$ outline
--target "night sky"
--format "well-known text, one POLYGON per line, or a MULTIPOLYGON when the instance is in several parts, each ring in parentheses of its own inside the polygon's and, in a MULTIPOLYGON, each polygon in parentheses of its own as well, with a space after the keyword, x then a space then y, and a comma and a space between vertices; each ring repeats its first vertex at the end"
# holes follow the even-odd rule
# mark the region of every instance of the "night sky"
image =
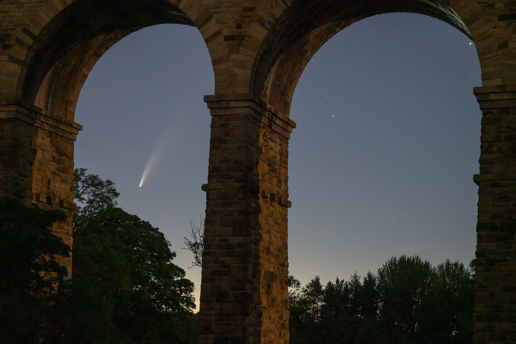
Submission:
MULTIPOLYGON (((291 109, 291 118, 298 124, 290 139, 289 186, 292 207, 289 211, 289 253, 290 273, 304 284, 319 274, 323 283, 338 277, 348 279, 354 271, 363 276, 369 271, 374 272, 391 257, 404 254, 417 255, 435 265, 449 259, 467 264, 473 259, 476 241, 477 189, 472 177, 479 169, 481 113, 471 89, 481 85, 479 64, 475 46, 469 38, 448 24, 426 16, 410 14, 386 14, 365 19, 345 29, 325 44, 308 65, 297 86, 291 109)), ((198 223, 205 210, 205 194, 200 188, 207 180, 210 125, 211 117, 202 96, 214 94, 214 79, 209 53, 197 29, 179 25, 159 25, 135 32, 111 48, 99 61, 90 74, 82 90, 76 111, 76 121, 84 126, 75 145, 75 165, 116 183, 120 207, 139 216, 164 232, 177 256, 173 263, 183 267, 199 292, 201 268, 191 268, 192 253, 183 249, 183 237, 188 235, 191 221, 198 223), (146 165, 147 171, 143 186, 139 187, 146 165)))

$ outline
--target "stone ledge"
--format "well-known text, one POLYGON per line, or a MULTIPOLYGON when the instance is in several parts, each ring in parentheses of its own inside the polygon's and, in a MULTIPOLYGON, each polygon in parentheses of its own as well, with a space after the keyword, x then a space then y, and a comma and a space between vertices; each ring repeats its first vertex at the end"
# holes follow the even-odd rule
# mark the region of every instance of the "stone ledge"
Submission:
POLYGON ((516 85, 505 85, 501 86, 492 86, 474 87, 473 91, 476 97, 479 104, 481 110, 493 109, 500 108, 512 108, 516 107, 516 85))
POLYGON ((70 139, 75 140, 76 136, 83 127, 79 124, 74 122, 74 123, 69 124, 50 117, 39 112, 35 109, 33 109, 17 104, 4 104, 0 106, 0 119, 14 118, 36 126, 37 127, 70 139))
POLYGON ((282 195, 276 195, 275 193, 271 193, 267 191, 263 188, 261 191, 261 197, 265 199, 269 199, 271 203, 276 203, 280 206, 288 208, 291 208, 292 204, 290 200, 288 200, 289 195, 290 194, 286 193, 282 195))
POLYGON ((499 85, 497 86, 488 86, 474 87, 473 89, 473 93, 475 94, 488 93, 501 93, 512 92, 516 92, 516 85, 499 85))
POLYGON ((208 95, 204 97, 204 101, 208 104, 208 108, 213 111, 211 113, 212 116, 223 115, 227 115, 228 112, 219 111, 225 109, 252 108, 257 113, 261 114, 260 118, 253 116, 282 135, 289 138, 291 131, 296 127, 296 123, 289 118, 287 114, 282 113, 278 111, 271 106, 267 104, 261 99, 251 94, 239 94, 235 95, 208 95))

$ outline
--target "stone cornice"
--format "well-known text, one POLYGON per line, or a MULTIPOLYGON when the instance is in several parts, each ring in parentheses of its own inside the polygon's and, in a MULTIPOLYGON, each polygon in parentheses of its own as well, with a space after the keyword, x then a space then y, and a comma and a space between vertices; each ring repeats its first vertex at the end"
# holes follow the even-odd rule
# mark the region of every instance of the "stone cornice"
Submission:
POLYGON ((239 112, 237 109, 248 108, 253 109, 252 116, 283 136, 289 139, 292 131, 296 126, 296 123, 289 118, 287 114, 282 113, 278 111, 271 106, 267 104, 261 99, 251 94, 239 94, 235 95, 208 95, 204 97, 204 101, 208 104, 212 116, 224 115, 239 112))
POLYGON ((36 108, 31 108, 18 104, 2 104, 0 107, 0 119, 17 119, 33 125, 37 127, 70 139, 75 140, 76 136, 83 127, 79 124, 74 122, 68 123, 61 121, 43 114, 36 108))
POLYGON ((473 91, 479 103, 481 110, 484 110, 498 108, 507 108, 516 107, 516 85, 505 85, 503 86, 491 86, 475 87, 473 91))

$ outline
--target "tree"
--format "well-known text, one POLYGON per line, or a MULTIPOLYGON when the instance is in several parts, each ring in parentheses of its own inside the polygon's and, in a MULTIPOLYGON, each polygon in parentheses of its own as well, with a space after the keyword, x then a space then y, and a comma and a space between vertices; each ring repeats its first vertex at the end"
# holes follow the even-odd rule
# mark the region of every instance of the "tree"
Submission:
POLYGON ((377 283, 378 285, 378 279, 375 275, 370 272, 369 271, 363 279, 363 283, 358 283, 356 287, 353 290, 353 299, 358 309, 358 314, 365 318, 374 319, 378 316, 380 300, 380 296, 378 292, 377 283))
MULTIPOLYGON (((369 290, 365 288, 356 272, 349 281, 336 278, 335 282, 329 282, 323 287, 318 276, 299 291, 290 294, 291 309, 290 330, 292 344, 317 343, 375 343, 375 339, 371 340, 373 333, 376 317, 376 313, 371 320, 363 315, 362 311, 367 308, 360 303, 369 290)), ((378 302, 376 297, 371 294, 373 301, 367 300, 366 305, 378 302)))
POLYGON ((291 288, 289 292, 290 312, 290 342, 294 344, 318 343, 317 335, 319 334, 318 323, 320 319, 320 306, 323 297, 322 290, 323 288, 317 275, 306 287, 300 289, 300 283, 294 278, 289 277, 288 281, 291 288))
POLYGON ((322 343, 353 343, 355 337, 357 321, 357 308, 353 299, 354 288, 360 285, 360 280, 358 275, 354 274, 350 282, 336 278, 335 283, 328 282, 323 291, 323 298, 321 308, 321 318, 320 322, 322 343), (329 327, 333 329, 328 331, 329 327))
POLYGON ((52 342, 51 338, 60 336, 56 322, 57 315, 54 304, 59 297, 58 292, 63 285, 67 274, 67 269, 56 260, 57 256, 68 257, 70 252, 69 246, 63 243, 62 239, 51 233, 51 226, 55 223, 66 219, 66 215, 60 211, 50 210, 43 210, 34 205, 30 207, 26 207, 14 199, 2 198, 0 202, 0 337, 4 343, 29 343, 52 342))
POLYGON ((115 207, 117 204, 116 198, 120 195, 116 190, 112 181, 108 180, 104 181, 97 175, 87 173, 87 169, 83 168, 74 168, 73 191, 73 196, 77 206, 74 212, 73 225, 75 230, 85 225, 87 221, 92 220, 99 212, 115 207))
POLYGON ((192 267, 197 266, 202 268, 202 256, 204 249, 204 239, 205 223, 203 218, 201 216, 199 226, 198 226, 190 221, 191 230, 190 235, 191 239, 183 236, 186 247, 182 249, 190 250, 194 254, 194 259, 192 263, 192 267))
POLYGON ((385 344, 389 343, 432 344, 472 343, 473 277, 471 271, 458 262, 453 263, 448 260, 435 268, 418 257, 391 257, 378 271, 378 276, 370 272, 362 279, 355 272, 348 281, 337 279, 323 287, 317 277, 300 290, 299 287, 289 291, 291 344, 317 343, 385 344))
POLYGON ((176 254, 170 250, 170 244, 159 230, 137 216, 129 214, 117 207, 115 199, 118 195, 113 183, 109 181, 105 182, 97 176, 88 175, 84 169, 76 170, 74 183, 79 191, 75 193, 78 208, 74 231, 74 252, 71 305, 73 322, 70 332, 73 343, 162 343, 172 341, 176 343, 191 343, 195 338, 191 324, 196 320, 191 312, 194 306, 193 283, 185 278, 185 271, 171 262, 176 254))
POLYGON ((115 208, 101 212, 83 228, 77 232, 74 266, 73 287, 74 298, 79 302, 86 301, 73 308, 79 311, 77 315, 90 314, 84 321, 79 321, 75 333, 80 334, 85 341, 92 342, 103 339, 95 337, 101 334, 112 339, 124 335, 136 342, 148 337, 161 337, 162 333, 156 330, 156 325, 151 326, 153 321, 163 321, 164 315, 175 315, 188 312, 194 307, 193 290, 193 283, 184 278, 185 271, 172 263, 175 253, 170 251, 168 243, 161 232, 136 216, 128 214, 119 208, 115 208))
MULTIPOLYGON (((402 344, 459 343, 472 343, 473 284, 474 262, 470 264, 470 270, 459 262, 452 263, 448 260, 434 269, 428 261, 423 261, 418 257, 392 257, 378 271, 378 275, 368 272, 362 281, 356 273, 347 281, 336 279, 335 283, 330 282, 323 288, 318 275, 303 288, 300 287, 300 282, 290 275, 288 280, 290 312, 290 344, 344 343, 367 344, 398 343, 402 344)), ((204 222, 201 218, 201 226, 191 223, 191 239, 185 237, 185 245, 194 255, 193 266, 202 266, 202 256, 204 237, 204 222)))
POLYGON ((404 255, 399 258, 393 257, 382 266, 378 271, 378 289, 382 305, 380 311, 380 320, 383 331, 391 337, 388 342, 407 343, 414 343, 418 342, 419 334, 426 325, 425 312, 428 308, 432 306, 431 297, 431 291, 436 278, 435 274, 429 262, 423 261, 418 257, 408 257, 404 255))
POLYGON ((465 267, 462 263, 447 260, 436 267, 436 271, 438 278, 435 288, 437 303, 442 306, 436 309, 438 311, 435 316, 436 322, 435 327, 440 329, 440 338, 439 339, 441 343, 471 343, 473 329, 474 287, 474 280, 471 270, 465 267))
POLYGON ((288 278, 287 282, 288 284, 288 290, 289 300, 291 297, 294 298, 299 294, 299 291, 301 287, 300 281, 295 278, 291 275, 289 275, 288 278))
POLYGON ((378 343, 377 338, 381 338, 382 334, 378 333, 378 320, 380 305, 381 303, 378 291, 378 277, 369 271, 363 279, 363 282, 358 281, 358 283, 353 282, 353 276, 351 280, 352 292, 352 299, 358 315, 356 316, 355 329, 355 339, 354 343, 359 344, 374 344, 378 343))

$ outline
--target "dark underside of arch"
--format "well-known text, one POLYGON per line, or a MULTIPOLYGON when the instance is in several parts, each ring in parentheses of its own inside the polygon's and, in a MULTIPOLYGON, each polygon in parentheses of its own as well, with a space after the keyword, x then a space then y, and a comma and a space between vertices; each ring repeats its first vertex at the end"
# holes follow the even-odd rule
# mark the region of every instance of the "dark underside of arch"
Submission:
POLYGON ((37 37, 30 49, 25 62, 26 70, 21 80, 22 100, 34 104, 41 85, 49 72, 59 63, 59 71, 53 71, 50 82, 55 92, 55 87, 67 87, 77 80, 77 75, 84 64, 92 65, 107 49, 119 40, 130 33, 148 26, 166 23, 173 23, 193 25, 192 21, 178 8, 166 0, 77 0, 55 16, 43 29, 37 37))
POLYGON ((351 24, 364 18, 379 14, 400 12, 417 13, 427 15, 444 21, 455 27, 469 36, 469 31, 455 11, 444 0, 322 0, 318 1, 308 0, 298 0, 282 14, 281 18, 270 30, 259 51, 259 57, 255 63, 251 80, 251 88, 254 94, 262 98, 282 112, 288 112, 290 105, 289 93, 294 93, 289 88, 295 87, 297 81, 309 60, 322 45, 335 34, 351 24))

